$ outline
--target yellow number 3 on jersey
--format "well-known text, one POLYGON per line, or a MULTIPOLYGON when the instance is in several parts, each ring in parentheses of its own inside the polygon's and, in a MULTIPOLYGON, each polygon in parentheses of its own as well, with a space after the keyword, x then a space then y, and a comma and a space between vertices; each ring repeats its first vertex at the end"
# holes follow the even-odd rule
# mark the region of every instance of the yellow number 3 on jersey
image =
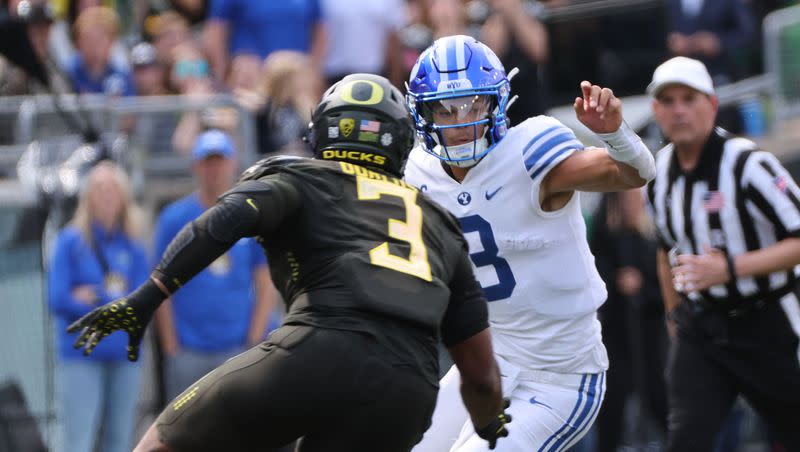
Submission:
POLYGON ((408 259, 390 254, 388 242, 384 242, 370 251, 370 261, 373 265, 377 265, 414 276, 430 282, 432 280, 431 271, 427 256, 427 251, 422 238, 422 210, 416 203, 417 192, 411 189, 394 184, 388 181, 357 176, 358 200, 377 200, 383 195, 395 196, 401 198, 405 208, 406 222, 391 218, 388 219, 388 232, 391 237, 408 242, 410 246, 410 251, 408 259))

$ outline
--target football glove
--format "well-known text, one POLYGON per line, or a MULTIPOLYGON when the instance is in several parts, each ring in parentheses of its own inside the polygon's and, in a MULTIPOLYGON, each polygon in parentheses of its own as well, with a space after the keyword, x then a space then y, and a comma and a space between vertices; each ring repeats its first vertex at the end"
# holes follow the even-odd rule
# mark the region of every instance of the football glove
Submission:
POLYGON ((128 335, 127 357, 129 361, 137 361, 141 341, 148 323, 154 312, 165 296, 155 285, 149 280, 128 296, 96 308, 68 326, 67 333, 80 332, 73 348, 83 349, 84 356, 88 356, 102 339, 117 331, 125 331, 128 335))
POLYGON ((504 397, 503 409, 499 415, 495 418, 488 425, 476 430, 477 435, 489 443, 489 449, 494 450, 494 449, 499 438, 508 436, 508 431, 505 426, 512 421, 512 416, 504 412, 510 405, 510 399, 504 397))

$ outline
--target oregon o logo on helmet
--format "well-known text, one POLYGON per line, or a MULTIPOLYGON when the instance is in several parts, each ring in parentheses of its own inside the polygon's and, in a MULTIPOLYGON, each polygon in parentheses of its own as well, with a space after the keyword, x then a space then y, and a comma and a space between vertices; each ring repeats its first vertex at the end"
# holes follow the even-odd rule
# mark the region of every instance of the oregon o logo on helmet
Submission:
POLYGON ((346 102, 358 105, 374 105, 380 103, 384 97, 384 89, 378 84, 369 80, 354 80, 347 83, 342 87, 341 98, 346 102), (358 99, 354 98, 354 91, 356 91, 356 95, 362 94, 358 99), (365 99, 362 98, 369 92, 369 97, 365 99), (371 88, 365 89, 367 85, 371 88))

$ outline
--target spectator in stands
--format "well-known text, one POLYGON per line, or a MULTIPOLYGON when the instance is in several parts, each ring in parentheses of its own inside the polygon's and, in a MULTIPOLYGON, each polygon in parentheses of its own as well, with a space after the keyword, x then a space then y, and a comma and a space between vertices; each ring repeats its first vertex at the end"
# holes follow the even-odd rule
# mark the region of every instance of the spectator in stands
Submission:
MULTIPOLYGON (((166 357, 164 378, 167 398, 172 399, 193 382, 231 357, 262 340, 265 335, 269 312, 275 307, 276 297, 262 248, 253 238, 247 238, 240 241, 188 283, 168 301, 161 305, 156 314, 156 323, 162 351, 166 357)), ((155 256, 161 256, 170 242, 184 226, 198 217, 216 202, 217 198, 231 187, 236 169, 236 162, 233 142, 226 134, 218 130, 211 130, 199 135, 192 153, 193 172, 197 182, 197 191, 166 207, 157 220, 155 234, 155 256)))
POLYGON ((205 21, 207 17, 210 0, 168 0, 168 2, 173 9, 184 17, 193 25, 201 23, 205 21))
MULTIPOLYGON (((9 14, 17 17, 27 24, 27 36, 36 59, 42 63, 49 80, 49 86, 53 91, 61 93, 68 92, 70 88, 61 77, 56 76, 57 69, 50 60, 50 50, 48 42, 53 22, 53 15, 52 10, 44 0, 13 0, 7 5, 9 14)), ((17 95, 40 94, 48 92, 47 87, 39 81, 4 57, 0 55, 0 96, 17 95)))
POLYGON ((172 53, 170 61, 169 82, 172 90, 178 94, 190 95, 212 94, 214 91, 210 76, 210 67, 207 59, 201 48, 192 41, 188 41, 179 44, 172 49, 172 53))
POLYGON ((78 17, 73 28, 75 42, 77 54, 73 56, 65 70, 76 92, 81 94, 88 93, 100 93, 112 96, 134 95, 133 80, 128 71, 114 64, 110 59, 111 49, 119 34, 119 18, 112 8, 97 6, 84 9, 78 17))
POLYGON ((323 70, 329 86, 350 73, 368 73, 385 75, 395 86, 402 88, 407 74, 401 60, 395 58, 399 50, 398 31, 407 24, 406 4, 405 0, 321 0, 323 15, 329 39, 323 70))
MULTIPOLYGON (((101 6, 114 10, 117 15, 118 28, 120 37, 122 28, 119 22, 119 12, 115 7, 118 2, 114 0, 50 0, 56 17, 49 43, 52 53, 60 67, 68 67, 77 52, 74 41, 74 28, 78 18, 82 12, 89 8, 101 6)), ((127 58, 129 49, 121 40, 117 39, 112 44, 109 58, 114 66, 127 70, 129 66, 127 58)))
MULTIPOLYGON (((169 69, 169 83, 172 91, 180 95, 187 96, 197 99, 212 96, 214 92, 209 70, 209 65, 201 49, 192 40, 178 44, 172 51, 172 57, 169 69)), ((196 137, 206 128, 202 120, 201 112, 195 111, 189 111, 183 115, 173 135, 172 142, 173 148, 176 152, 187 155, 194 145, 196 137)))
POLYGON ((263 63, 261 59, 254 55, 248 54, 242 54, 234 57, 231 63, 231 68, 226 85, 239 103, 250 111, 256 111, 261 107, 262 99, 258 92, 262 70, 263 63))
POLYGON ((271 153, 288 154, 311 155, 311 148, 302 139, 307 131, 313 109, 322 93, 322 76, 310 63, 310 57, 301 53, 292 51, 278 51, 269 56, 265 61, 260 90, 264 100, 263 106, 256 115, 257 125, 258 152, 267 154, 271 153))
POLYGON ((48 268, 49 304, 57 324, 58 382, 61 418, 64 431, 64 451, 85 452, 95 450, 106 452, 129 452, 133 445, 134 415, 140 379, 140 365, 127 361, 127 334, 114 333, 103 341, 88 360, 72 347, 74 339, 64 333, 66 326, 97 307, 127 294, 146 279, 148 266, 144 249, 138 241, 136 228, 137 214, 131 197, 129 180, 120 167, 106 160, 93 168, 89 174, 72 222, 57 235, 48 268), (132 388, 123 392, 115 388, 132 388))
POLYGON ((399 31, 400 52, 403 71, 407 74, 411 72, 421 52, 431 45, 435 39, 445 36, 460 34, 472 36, 480 40, 480 29, 469 22, 469 17, 463 0, 407 0, 408 25, 399 31))
POLYGON ((145 34, 151 38, 156 51, 158 61, 165 66, 170 64, 173 60, 173 53, 175 48, 181 44, 191 41, 191 32, 188 23, 185 18, 173 11, 166 11, 156 16, 152 16, 147 19, 144 26, 145 34))
MULTIPOLYGON (((180 112, 173 111, 160 111, 137 115, 134 130, 130 137, 130 146, 142 151, 144 155, 172 153, 172 139, 181 118, 180 112)), ((133 78, 138 96, 159 96, 171 94, 166 82, 167 77, 166 68, 158 61, 154 46, 146 42, 142 42, 133 47, 130 58, 133 71, 133 78)))
POLYGON ((685 56, 697 59, 704 62, 716 86, 734 81, 746 75, 741 70, 748 65, 742 59, 755 41, 757 28, 754 15, 750 7, 750 2, 745 0, 668 0, 667 5, 669 16, 669 32, 667 38, 667 48, 672 56, 685 56))
POLYGON ((167 95, 169 92, 166 82, 166 72, 164 66, 158 62, 156 52, 154 46, 146 42, 142 42, 132 48, 130 57, 133 73, 133 79, 137 95, 142 96, 148 96, 167 95))
POLYGON ((548 32, 544 25, 537 17, 542 8, 538 4, 521 0, 487 0, 490 14, 481 28, 482 41, 493 49, 506 68, 517 68, 521 71, 515 78, 515 91, 519 98, 509 112, 509 116, 520 121, 544 113, 545 105, 543 82, 541 78, 542 68, 549 58, 549 39, 548 32))
POLYGON ((211 65, 214 79, 219 82, 226 80, 231 58, 241 54, 253 54, 263 59, 273 52, 279 50, 294 50, 310 54, 315 65, 320 68, 324 58, 327 38, 323 24, 319 0, 297 0, 290 2, 238 0, 211 0, 209 17, 204 29, 204 41, 211 65))

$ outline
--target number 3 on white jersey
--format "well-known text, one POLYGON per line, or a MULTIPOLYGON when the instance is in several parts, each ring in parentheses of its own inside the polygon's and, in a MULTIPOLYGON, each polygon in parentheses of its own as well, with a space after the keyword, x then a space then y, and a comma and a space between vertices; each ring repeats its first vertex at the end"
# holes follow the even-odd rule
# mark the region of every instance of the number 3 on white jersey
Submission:
POLYGON ((507 261, 498 255, 499 251, 490 223, 479 215, 470 215, 459 219, 463 233, 478 232, 483 251, 470 253, 470 257, 473 263, 477 268, 489 265, 493 266, 497 275, 498 283, 490 286, 482 286, 485 296, 489 302, 500 300, 510 297, 516 285, 516 280, 507 261))

